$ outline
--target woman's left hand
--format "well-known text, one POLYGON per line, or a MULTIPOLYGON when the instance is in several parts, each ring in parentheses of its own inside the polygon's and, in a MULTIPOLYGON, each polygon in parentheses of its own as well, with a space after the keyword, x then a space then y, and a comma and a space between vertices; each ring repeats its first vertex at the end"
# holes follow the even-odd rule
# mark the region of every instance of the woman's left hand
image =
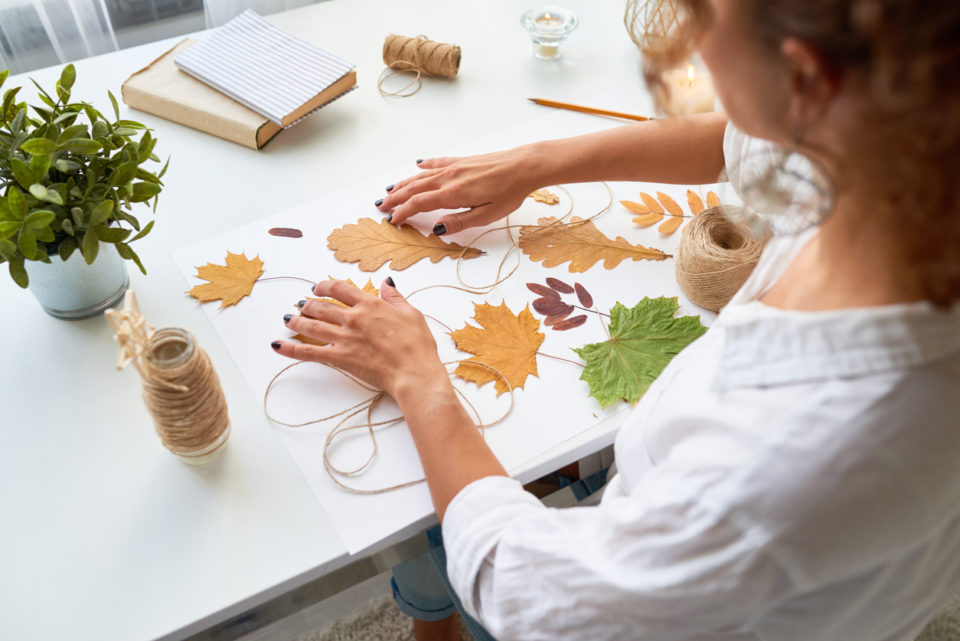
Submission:
POLYGON ((337 367, 386 392, 400 402, 406 394, 428 389, 437 384, 450 385, 447 373, 437 353, 437 346, 422 314, 407 302, 392 284, 392 279, 387 279, 381 286, 381 297, 368 294, 344 282, 332 280, 320 282, 313 291, 316 296, 332 298, 344 303, 346 307, 323 301, 308 300, 301 308, 302 315, 292 315, 285 323, 289 329, 327 344, 319 346, 291 341, 275 341, 271 344, 278 353, 291 358, 328 364, 337 367))

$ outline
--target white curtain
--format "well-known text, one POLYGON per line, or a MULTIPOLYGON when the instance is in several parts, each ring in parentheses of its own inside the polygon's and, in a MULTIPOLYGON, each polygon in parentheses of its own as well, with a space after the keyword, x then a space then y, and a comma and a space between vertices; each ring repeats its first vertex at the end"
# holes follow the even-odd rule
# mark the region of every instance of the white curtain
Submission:
MULTIPOLYGON (((200 0, 0 0, 0 70, 9 69, 15 73, 63 63, 118 50, 118 31, 123 46, 131 46, 196 30, 199 26, 200 0), (197 15, 197 22, 182 20, 171 24, 181 16, 197 15), (116 20, 111 21, 111 11, 116 20)), ((204 23, 207 28, 220 26, 246 9, 252 9, 264 15, 311 4, 320 0, 201 0, 204 23)))

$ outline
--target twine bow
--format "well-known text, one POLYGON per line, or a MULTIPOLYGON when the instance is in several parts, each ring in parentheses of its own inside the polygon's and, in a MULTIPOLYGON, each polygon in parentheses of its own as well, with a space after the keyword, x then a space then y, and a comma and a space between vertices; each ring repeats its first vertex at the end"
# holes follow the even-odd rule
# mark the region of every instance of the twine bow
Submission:
POLYGON ((141 364, 144 353, 151 338, 155 331, 154 327, 147 323, 140 310, 135 293, 132 289, 128 289, 125 294, 122 310, 109 309, 104 313, 114 332, 114 338, 118 343, 117 370, 123 370, 132 362, 142 376, 144 374, 141 364))

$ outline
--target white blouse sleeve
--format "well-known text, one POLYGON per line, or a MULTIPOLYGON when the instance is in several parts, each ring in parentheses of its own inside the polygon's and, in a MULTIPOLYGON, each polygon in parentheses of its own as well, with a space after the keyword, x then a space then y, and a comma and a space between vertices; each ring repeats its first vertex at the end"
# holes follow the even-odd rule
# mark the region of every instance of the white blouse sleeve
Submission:
POLYGON ((505 477, 488 477, 470 484, 457 495, 447 509, 443 525, 449 578, 465 607, 499 640, 577 638, 584 639, 625 638, 667 641, 687 640, 740 625, 791 589, 791 583, 779 564, 760 550, 751 535, 698 499, 717 480, 716 474, 667 466, 654 470, 644 479, 642 492, 605 498, 599 506, 556 509, 545 507, 516 482, 505 477))

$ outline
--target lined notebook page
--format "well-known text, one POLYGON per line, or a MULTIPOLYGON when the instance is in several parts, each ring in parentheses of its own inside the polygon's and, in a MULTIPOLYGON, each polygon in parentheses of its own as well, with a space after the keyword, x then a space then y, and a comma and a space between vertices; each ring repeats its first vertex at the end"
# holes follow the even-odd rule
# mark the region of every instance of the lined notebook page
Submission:
POLYGON ((266 117, 277 124, 290 125, 284 120, 354 69, 354 65, 325 51, 292 36, 275 27, 251 10, 246 11, 216 30, 195 45, 177 56, 175 60, 177 67, 266 117))

